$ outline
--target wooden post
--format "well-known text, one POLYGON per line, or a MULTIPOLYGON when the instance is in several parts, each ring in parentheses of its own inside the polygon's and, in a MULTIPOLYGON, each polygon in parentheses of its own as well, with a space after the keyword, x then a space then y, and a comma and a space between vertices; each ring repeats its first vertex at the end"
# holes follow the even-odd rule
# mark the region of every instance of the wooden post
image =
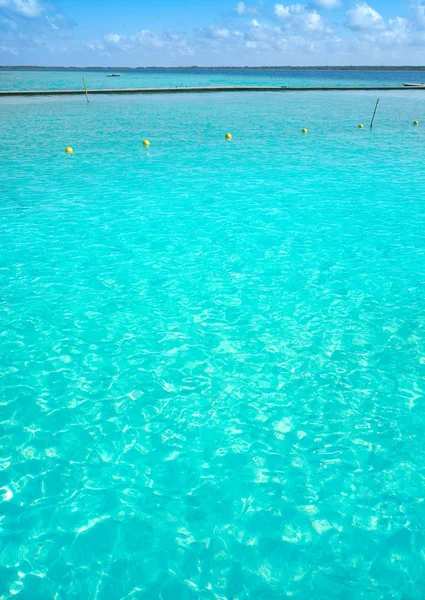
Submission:
POLYGON ((370 126, 370 129, 372 129, 374 121, 378 107, 379 103, 380 100, 378 99, 376 103, 375 109, 373 115, 370 126))
POLYGON ((88 92, 87 93, 87 88, 84 76, 82 76, 82 78, 84 86, 87 102, 88 103, 89 103, 88 92))

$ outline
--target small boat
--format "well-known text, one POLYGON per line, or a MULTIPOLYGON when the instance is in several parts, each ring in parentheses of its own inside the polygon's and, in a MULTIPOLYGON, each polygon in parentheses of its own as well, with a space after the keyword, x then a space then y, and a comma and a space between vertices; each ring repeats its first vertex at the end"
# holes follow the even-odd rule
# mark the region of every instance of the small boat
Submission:
POLYGON ((120 74, 118 73, 110 73, 112 74, 108 74, 107 77, 120 77, 120 74))
POLYGON ((402 85, 405 87, 412 88, 425 88, 425 84, 423 83, 406 83, 402 85))

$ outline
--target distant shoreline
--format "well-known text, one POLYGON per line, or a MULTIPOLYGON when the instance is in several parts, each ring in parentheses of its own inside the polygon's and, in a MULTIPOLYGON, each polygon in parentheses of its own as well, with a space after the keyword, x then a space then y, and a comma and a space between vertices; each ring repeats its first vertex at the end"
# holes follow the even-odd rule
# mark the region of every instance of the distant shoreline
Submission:
POLYGON ((85 67, 65 67, 57 66, 53 67, 31 66, 0 66, 0 71, 119 71, 123 72, 144 71, 228 71, 232 70, 237 71, 263 71, 267 70, 298 71, 397 71, 401 72, 405 71, 425 71, 425 66, 313 66, 309 67, 305 66, 298 67, 290 66, 280 66, 242 67, 226 66, 204 67, 199 66, 181 67, 122 67, 118 66, 98 67, 89 66, 85 67))

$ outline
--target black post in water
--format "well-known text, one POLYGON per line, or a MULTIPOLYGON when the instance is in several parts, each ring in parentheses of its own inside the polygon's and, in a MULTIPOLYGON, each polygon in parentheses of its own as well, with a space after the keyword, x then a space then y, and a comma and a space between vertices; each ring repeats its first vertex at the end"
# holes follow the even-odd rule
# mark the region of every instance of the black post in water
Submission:
POLYGON ((370 126, 370 129, 372 129, 374 121, 378 107, 380 100, 378 99, 376 103, 375 109, 373 115, 370 126))

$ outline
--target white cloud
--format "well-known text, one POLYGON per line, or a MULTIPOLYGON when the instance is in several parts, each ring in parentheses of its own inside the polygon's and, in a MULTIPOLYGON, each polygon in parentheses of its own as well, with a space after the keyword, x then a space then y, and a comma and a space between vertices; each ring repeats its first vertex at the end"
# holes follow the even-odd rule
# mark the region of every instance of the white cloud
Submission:
POLYGON ((65 54, 68 52, 68 48, 65 46, 57 46, 49 44, 47 44, 46 47, 48 51, 52 54, 56 55, 59 54, 65 54))
POLYGON ((355 6, 347 12, 348 18, 347 24, 351 29, 358 30, 370 31, 384 29, 385 25, 383 17, 374 9, 365 2, 354 5, 355 6))
POLYGON ((0 0, 0 62, 9 64, 10 55, 20 56, 20 64, 32 64, 35 56, 37 61, 49 60, 49 54, 68 53, 70 49, 68 44, 64 45, 63 38, 72 38, 72 29, 75 24, 61 13, 57 12, 52 5, 36 0, 0 0), (13 18, 2 18, 3 13, 8 17, 11 12, 15 13, 13 18), (1 59, 2 54, 5 58, 1 59))
POLYGON ((290 14, 290 8, 291 7, 287 6, 286 7, 281 4, 276 4, 274 8, 275 12, 276 15, 280 18, 289 18, 290 14))
POLYGON ((60 29, 56 23, 55 23, 53 19, 46 15, 45 18, 47 22, 48 22, 52 29, 53 29, 58 32, 60 31, 60 29))
POLYGON ((286 6, 282 4, 275 4, 274 10, 275 14, 284 24, 288 28, 297 30, 298 29, 310 31, 320 31, 324 29, 324 25, 320 15, 316 10, 309 11, 305 5, 299 4, 294 4, 286 6))
POLYGON ((319 56, 338 49, 341 40, 329 35, 326 29, 304 30, 291 29, 285 25, 271 25, 267 23, 263 23, 253 19, 250 23, 250 28, 245 32, 243 37, 245 48, 255 50, 257 56, 261 56, 268 53, 275 53, 275 55, 280 57, 280 61, 288 61, 289 56, 299 55, 304 57, 301 61, 307 62, 305 55, 310 55, 315 54, 319 56))
POLYGON ((192 56, 194 54, 194 50, 190 45, 186 35, 180 32, 169 30, 164 33, 164 45, 172 50, 176 50, 180 54, 188 56, 192 56))
MULTIPOLYGON (((391 18, 384 19, 368 2, 373 5, 373 0, 350 0, 350 6, 337 37, 329 28, 321 12, 346 3, 341 0, 274 0, 274 21, 267 18, 267 9, 261 10, 254 0, 241 1, 233 0, 233 14, 221 15, 221 21, 209 27, 182 32, 141 29, 135 33, 125 35, 113 30, 102 38, 88 40, 85 46, 87 53, 96 53, 97 57, 112 57, 118 53, 126 53, 126 58, 115 63, 134 65, 146 64, 169 65, 253 64, 346 64, 355 63, 386 64, 421 63, 421 52, 425 47, 425 0, 405 0, 410 6, 407 18, 398 17, 395 11, 390 12, 391 18)), ((42 61, 43 51, 68 54, 67 62, 72 62, 81 43, 77 38, 64 46, 54 41, 55 37, 63 37, 62 30, 67 27, 66 21, 47 4, 47 0, 0 0, 0 10, 8 19, 0 19, 0 50, 8 60, 12 51, 19 50, 21 61, 29 60, 33 48, 42 61), (17 17, 11 17, 12 9, 17 17), (31 15, 39 18, 27 19, 31 15)), ((103 64, 115 64, 104 59, 103 64)), ((335 13, 335 20, 338 20, 339 13, 335 13)))
MULTIPOLYGON (((164 49, 171 55, 179 54, 187 56, 192 56, 194 52, 186 35, 179 32, 168 30, 160 34, 158 34, 146 29, 142 29, 132 35, 123 35, 115 33, 105 35, 102 41, 97 40, 93 40, 87 44, 88 49, 101 53, 121 51, 122 52, 132 52, 136 53, 140 49, 156 51, 164 49)), ((211 31, 208 32, 211 36, 211 31)))
POLYGON ((145 48, 150 48, 154 49, 163 48, 164 44, 163 40, 157 35, 149 30, 141 30, 129 39, 133 40, 137 44, 145 48))
POLYGON ((385 30, 381 31, 373 38, 377 47, 381 48, 386 47, 393 47, 403 45, 409 42, 409 38, 412 40, 409 21, 405 18, 398 17, 389 20, 388 25, 385 30))
POLYGON ((228 38, 230 34, 229 30, 226 28, 220 28, 213 26, 208 29, 208 32, 210 36, 210 37, 217 38, 228 38))
POLYGON ((26 17, 37 17, 41 15, 43 11, 42 7, 37 0, 0 0, 0 6, 22 15, 26 17))
POLYGON ((246 5, 245 2, 241 1, 236 4, 236 5, 234 9, 234 12, 239 15, 251 15, 256 13, 257 9, 246 5))
MULTIPOLYGON (((387 52, 391 59, 381 59, 380 64, 384 61, 399 64, 400 49, 404 48, 407 52, 402 64, 411 64, 411 52, 425 47, 425 8, 420 1, 410 6, 409 18, 396 16, 385 21, 377 11, 364 2, 356 5, 347 12, 348 17, 347 25, 359 34, 351 44, 353 54, 357 56, 361 53, 365 56, 383 56, 383 52, 387 52)), ((350 47, 349 41, 345 40, 345 46, 350 47)))
POLYGON ((105 45, 111 49, 115 48, 124 51, 128 51, 140 47, 147 49, 157 49, 162 48, 165 44, 164 40, 161 37, 149 30, 143 29, 131 36, 122 35, 114 33, 104 36, 103 41, 105 45))
POLYGON ((104 39, 106 43, 110 43, 118 45, 123 40, 123 36, 122 36, 118 34, 109 34, 105 36, 104 39))
POLYGON ((279 40, 284 37, 284 34, 280 27, 268 25, 268 24, 261 23, 254 19, 250 23, 251 27, 244 35, 244 39, 246 47, 254 47, 252 44, 255 44, 255 47, 260 46, 264 49, 270 48, 279 43, 279 40))
POLYGON ((338 0, 315 0, 315 3, 318 7, 328 9, 334 9, 339 7, 340 5, 340 1, 338 0))
POLYGON ((425 30, 425 6, 418 4, 413 4, 410 10, 413 23, 415 29, 420 30, 425 30))
POLYGON ((13 21, 9 19, 1 18, 0 21, 0 29, 12 30, 16 30, 18 28, 17 24, 13 21))
POLYGON ((103 52, 105 49, 103 44, 99 42, 90 42, 92 43, 87 43, 87 48, 92 51, 96 51, 103 52))
POLYGON ((0 46, 0 52, 2 52, 10 54, 17 56, 19 55, 19 52, 17 48, 11 46, 1 45, 0 46))
MULTIPOLYGON (((367 28, 362 30, 351 43, 351 50, 353 55, 357 56, 361 54, 367 57, 374 56, 379 58, 378 64, 382 64, 384 59, 390 64, 397 60, 398 64, 407 64, 418 61, 412 61, 412 57, 418 52, 422 53, 425 45, 425 36, 423 32, 417 28, 417 24, 410 18, 397 17, 391 18, 386 22, 382 19, 382 26, 375 28, 367 28), (402 54, 404 48, 404 59, 402 54)), ((349 47, 349 42, 345 39, 345 45, 349 47)))

